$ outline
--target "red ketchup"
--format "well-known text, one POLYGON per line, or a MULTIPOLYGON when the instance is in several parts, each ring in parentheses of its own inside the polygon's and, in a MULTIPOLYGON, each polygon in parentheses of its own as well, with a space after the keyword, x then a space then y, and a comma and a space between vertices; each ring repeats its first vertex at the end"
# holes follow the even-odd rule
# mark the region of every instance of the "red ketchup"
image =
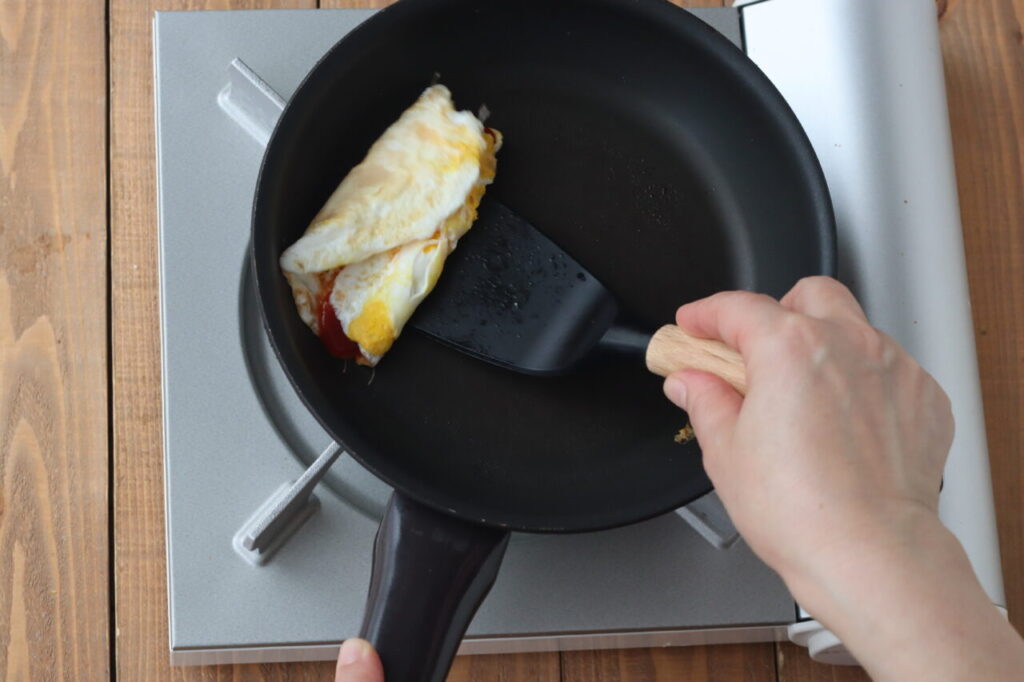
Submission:
POLYGON ((348 359, 353 359, 361 356, 359 345, 347 337, 337 317, 328 295, 322 297, 319 306, 319 335, 324 345, 329 352, 336 357, 348 359))

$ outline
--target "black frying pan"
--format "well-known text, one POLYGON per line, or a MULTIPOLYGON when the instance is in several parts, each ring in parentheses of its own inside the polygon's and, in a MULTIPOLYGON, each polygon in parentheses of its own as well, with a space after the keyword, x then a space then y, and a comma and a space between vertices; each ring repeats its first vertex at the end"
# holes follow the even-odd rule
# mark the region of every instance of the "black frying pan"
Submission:
POLYGON ((796 118, 764 75, 735 47, 699 20, 662 0, 401 0, 344 37, 312 70, 287 106, 269 142, 258 182, 253 216, 252 257, 266 329, 281 363, 303 401, 329 433, 361 463, 396 489, 378 535, 364 634, 379 647, 389 681, 442 680, 468 622, 493 581, 511 530, 538 532, 586 531, 633 523, 677 508, 710 490, 695 444, 677 445, 672 437, 686 419, 661 396, 660 379, 625 364, 597 365, 567 377, 539 378, 512 373, 466 357, 409 329, 375 371, 341 367, 300 320, 277 262, 281 252, 299 236, 341 178, 360 160, 374 139, 439 75, 462 109, 490 108, 489 123, 506 134, 496 182, 488 192, 531 221, 604 282, 634 319, 652 329, 671 320, 678 304, 724 289, 745 288, 780 296, 801 276, 834 272, 834 220, 822 171, 796 118))

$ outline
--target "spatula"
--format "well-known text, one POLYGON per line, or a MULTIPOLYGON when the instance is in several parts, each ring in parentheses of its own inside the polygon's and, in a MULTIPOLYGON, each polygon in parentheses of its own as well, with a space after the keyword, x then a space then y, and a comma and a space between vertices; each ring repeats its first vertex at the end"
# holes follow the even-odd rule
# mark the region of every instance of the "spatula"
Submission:
POLYGON ((412 326, 442 342, 476 358, 525 374, 552 375, 570 373, 586 361, 606 356, 632 356, 661 377, 681 369, 699 369, 720 376, 744 395, 746 391, 746 370, 739 354, 720 342, 693 337, 674 325, 666 325, 655 331, 637 329, 623 323, 618 302, 608 289, 582 266, 537 229, 501 203, 490 198, 481 205, 478 220, 449 259, 436 288, 409 322, 412 326))

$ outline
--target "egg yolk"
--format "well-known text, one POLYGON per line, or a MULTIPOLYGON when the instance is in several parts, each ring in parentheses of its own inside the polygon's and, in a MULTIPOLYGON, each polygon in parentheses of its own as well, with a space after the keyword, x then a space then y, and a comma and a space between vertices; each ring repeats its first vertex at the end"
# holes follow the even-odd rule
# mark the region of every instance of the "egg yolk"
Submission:
POLYGON ((383 301, 376 299, 366 304, 359 316, 352 320, 349 326, 349 333, 360 342, 361 346, 371 355, 380 356, 387 352, 395 339, 395 331, 387 307, 383 301))

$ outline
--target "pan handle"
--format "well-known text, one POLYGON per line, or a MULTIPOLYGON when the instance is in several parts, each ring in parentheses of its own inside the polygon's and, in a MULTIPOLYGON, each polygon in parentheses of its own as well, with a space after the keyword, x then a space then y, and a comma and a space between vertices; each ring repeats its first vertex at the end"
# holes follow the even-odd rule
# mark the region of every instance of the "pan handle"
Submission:
POLYGON ((395 491, 390 499, 376 537, 368 599, 360 636, 371 642, 381 656, 387 682, 444 682, 459 644, 474 614, 494 582, 510 536, 508 531, 473 524, 437 512, 395 491))
POLYGON ((652 338, 646 352, 646 365, 652 373, 665 377, 676 371, 691 369, 701 370, 716 375, 732 385, 736 391, 745 396, 748 388, 744 360, 739 353, 720 341, 694 337, 675 325, 667 325, 660 328, 652 338))

